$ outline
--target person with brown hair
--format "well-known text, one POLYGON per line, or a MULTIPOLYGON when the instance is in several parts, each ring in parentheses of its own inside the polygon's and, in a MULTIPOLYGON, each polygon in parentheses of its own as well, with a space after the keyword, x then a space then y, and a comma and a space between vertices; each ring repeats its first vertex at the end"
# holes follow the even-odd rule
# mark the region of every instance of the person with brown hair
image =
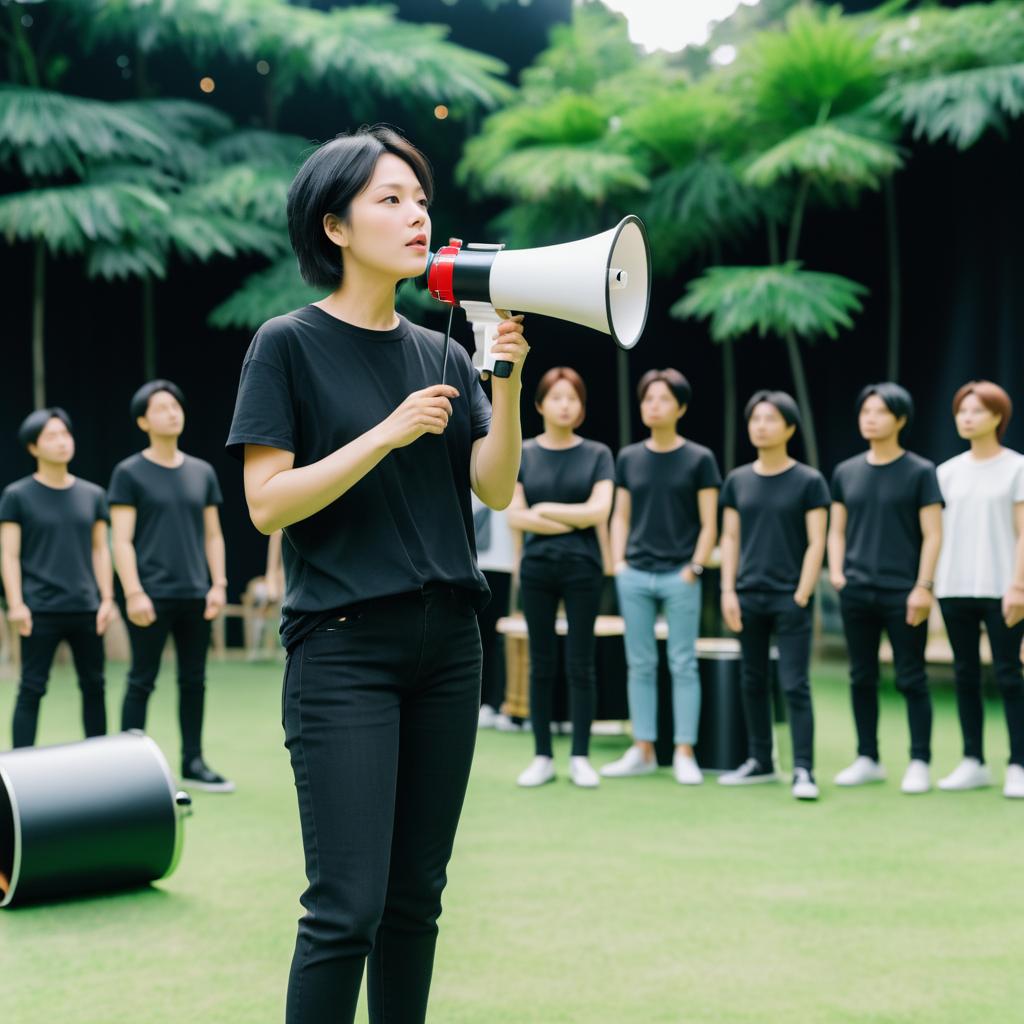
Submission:
POLYGON ((1024 455, 1002 445, 1012 413, 1012 400, 1002 387, 984 379, 966 383, 955 394, 952 405, 957 432, 971 447, 938 467, 938 477, 946 504, 943 516, 944 543, 938 566, 935 589, 953 650, 958 709, 964 744, 963 758, 955 770, 938 783, 941 790, 968 790, 992 785, 993 778, 984 758, 979 634, 983 624, 989 637, 996 679, 1002 696, 1011 749, 1003 792, 1006 797, 1024 798, 1024 680, 1020 651, 1024 638, 1024 455))
POLYGON ((536 787, 555 779, 551 733, 553 693, 558 667, 558 649, 555 628, 559 601, 564 601, 568 627, 565 662, 573 733, 569 775, 575 785, 586 788, 599 786, 599 777, 589 761, 589 741, 596 700, 594 624, 598 613, 604 578, 603 563, 596 527, 609 519, 613 495, 614 461, 609 447, 581 437, 575 432, 585 418, 586 388, 577 371, 567 367, 554 367, 543 375, 535 394, 535 404, 544 421, 544 431, 524 444, 518 481, 508 515, 509 526, 525 533, 520 571, 520 592, 527 625, 530 662, 530 714, 535 743, 535 757, 516 780, 521 787, 536 787))

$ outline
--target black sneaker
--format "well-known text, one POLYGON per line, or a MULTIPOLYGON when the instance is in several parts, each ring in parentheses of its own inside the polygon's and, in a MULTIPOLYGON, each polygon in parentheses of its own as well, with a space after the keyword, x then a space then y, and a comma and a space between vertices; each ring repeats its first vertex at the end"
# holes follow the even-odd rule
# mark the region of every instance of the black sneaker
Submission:
POLYGON ((232 781, 226 779, 208 767, 201 756, 194 758, 183 767, 182 774, 182 783, 187 788, 192 788, 210 792, 219 792, 226 793, 235 791, 236 787, 232 781))
POLYGON ((718 780, 721 785, 731 786, 748 785, 761 783, 776 782, 779 778, 773 767, 764 767, 757 759, 749 758, 736 769, 720 776, 718 780))

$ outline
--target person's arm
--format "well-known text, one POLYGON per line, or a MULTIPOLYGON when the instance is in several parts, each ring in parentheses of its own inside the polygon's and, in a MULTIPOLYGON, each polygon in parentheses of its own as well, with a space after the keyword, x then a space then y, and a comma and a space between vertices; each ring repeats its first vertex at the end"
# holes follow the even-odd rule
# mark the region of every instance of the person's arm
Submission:
POLYGON ((1017 536, 1014 571, 1011 584, 1003 598, 1002 605, 1003 617, 1009 629, 1024 619, 1024 502, 1017 502, 1014 506, 1014 525, 1017 536))
POLYGON ((22 637, 30 637, 32 630, 32 617, 30 609, 24 604, 22 586, 21 559, 21 527, 19 523, 11 521, 5 521, 0 524, 0 569, 7 605, 7 619, 22 637))
POLYGON ((626 567, 626 552, 631 523, 631 493, 627 488, 617 487, 615 494, 615 501, 610 530, 611 542, 611 553, 614 573, 617 573, 626 567))
POLYGON ((91 537, 91 557, 94 575, 100 596, 100 603, 96 619, 96 631, 99 636, 104 636, 113 613, 114 605, 113 571, 108 536, 108 528, 105 520, 97 520, 93 526, 91 537))
POLYGON ((919 561, 917 580, 908 597, 906 621, 910 626, 916 626, 927 620, 932 608, 935 571, 939 556, 942 542, 942 504, 930 504, 919 509, 919 520, 922 533, 922 544, 919 561))
MULTIPOLYGON (((717 530, 718 488, 702 488, 697 494, 699 515, 701 527, 695 546, 691 563, 704 567, 710 558, 717 541, 717 530)), ((682 571, 682 578, 689 583, 696 583, 697 577, 687 565, 682 571)))
POLYGON ((509 527, 516 531, 547 535, 562 535, 572 532, 573 528, 567 525, 537 514, 527 503, 524 489, 522 483, 517 483, 514 489, 513 496, 507 511, 507 519, 509 527))
POLYGON ((203 514, 204 536, 204 549, 211 580, 211 586, 206 596, 206 606, 203 618, 213 621, 217 617, 226 603, 226 568, 225 547, 217 505, 209 505, 204 508, 203 514))
POLYGON ((155 610, 150 599, 143 589, 138 575, 136 555, 133 541, 137 517, 136 506, 112 504, 110 509, 112 530, 114 566, 124 591, 128 618, 133 624, 146 628, 156 620, 155 610))
POLYGON ((366 432, 317 462, 298 468, 294 467, 295 455, 287 450, 246 443, 244 451, 244 488, 251 521, 260 532, 267 535, 308 518, 330 505, 362 479, 393 450, 407 446, 425 434, 443 434, 452 412, 450 398, 457 397, 458 391, 449 385, 435 385, 410 394, 388 417, 366 432))
POLYGON ((833 501, 831 508, 831 518, 827 538, 827 546, 830 580, 837 591, 841 591, 846 585, 844 569, 846 546, 847 509, 844 503, 833 501))
POLYGON ((536 514, 576 529, 585 529, 607 521, 610 514, 615 483, 610 479, 596 481, 586 503, 539 502, 531 508, 536 514))
POLYGON ((721 610, 727 626, 734 632, 742 632, 742 617, 739 603, 735 588, 739 562, 740 540, 740 518, 737 510, 727 506, 723 511, 723 521, 720 545, 721 565, 720 569, 721 587, 721 610))
POLYGON ((814 594, 822 566, 825 552, 828 510, 823 507, 808 510, 805 514, 805 520, 808 542, 804 557, 799 583, 794 595, 794 601, 802 607, 806 607, 814 594))
POLYGON ((271 534, 268 541, 267 559, 265 571, 265 577, 268 599, 272 602, 278 602, 283 595, 284 587, 282 553, 283 532, 279 530, 271 534))
POLYGON ((473 444, 470 463, 470 485, 478 498, 494 510, 507 509, 513 497, 519 471, 522 449, 520 406, 523 363, 530 349, 523 335, 522 315, 518 315, 499 324, 492 352, 496 360, 513 363, 512 374, 507 378, 491 377, 491 421, 488 433, 473 444))

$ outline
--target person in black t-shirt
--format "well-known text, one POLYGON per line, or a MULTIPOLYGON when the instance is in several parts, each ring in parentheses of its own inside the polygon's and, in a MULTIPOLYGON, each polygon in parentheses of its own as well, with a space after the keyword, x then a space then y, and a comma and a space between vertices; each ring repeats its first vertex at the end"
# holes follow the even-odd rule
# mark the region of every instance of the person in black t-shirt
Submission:
POLYGON ((869 444, 868 452, 843 461, 833 472, 831 522, 828 537, 830 577, 839 595, 850 660, 852 706, 858 739, 857 758, 835 777, 839 786, 856 786, 886 778, 879 760, 878 735, 879 641, 884 628, 892 644, 897 687, 905 695, 911 740, 910 759, 900 788, 911 795, 931 789, 929 770, 932 711, 926 671, 925 652, 935 570, 942 542, 942 497, 933 463, 901 448, 899 435, 914 414, 911 395, 898 384, 888 382, 866 386, 857 399, 859 433, 869 444))
POLYGON ((226 602, 225 552, 218 511, 222 498, 215 472, 210 464, 181 452, 177 444, 185 424, 184 397, 175 383, 157 379, 142 386, 131 399, 131 414, 150 442, 148 447, 115 466, 107 495, 111 506, 115 564, 124 593, 132 657, 122 711, 122 729, 145 729, 147 704, 155 685, 168 635, 173 635, 176 649, 182 755, 182 780, 186 785, 212 792, 232 792, 235 785, 206 765, 202 750, 206 664, 211 625, 226 602))
POLYGON ((717 505, 721 476, 712 451, 677 434, 677 425, 689 406, 691 386, 678 369, 650 370, 639 381, 638 392, 642 420, 652 433, 649 439, 622 449, 616 460, 617 489, 611 539, 620 609, 625 623, 625 644, 628 666, 628 694, 634 742, 622 757, 600 769, 605 777, 631 777, 656 771, 658 649, 654 629, 658 610, 663 610, 668 627, 667 653, 671 676, 675 750, 672 769, 679 784, 701 784, 703 776, 693 754, 700 720, 701 692, 696 650, 701 608, 701 576, 717 539, 717 505))
POLYGON ((801 423, 795 400, 782 391, 757 391, 745 409, 750 439, 759 454, 756 461, 730 472, 723 486, 719 502, 723 510, 721 550, 721 603, 725 623, 740 636, 743 705, 748 734, 749 758, 737 769, 718 778, 722 785, 741 785, 777 780, 772 761, 772 728, 768 677, 770 642, 774 633, 779 653, 778 673, 787 704, 794 754, 793 795, 799 799, 817 799, 818 789, 813 776, 814 723, 809 676, 812 630, 812 602, 825 551, 829 490, 820 472, 789 457, 787 446, 801 423))
POLYGON ((614 460, 606 445, 580 438, 575 432, 585 417, 586 393, 582 378, 571 368, 555 367, 542 376, 534 400, 544 422, 544 432, 524 444, 518 482, 508 516, 510 526, 524 533, 520 575, 520 594, 527 625, 530 661, 530 715, 535 741, 535 757, 517 779, 519 786, 536 787, 554 779, 551 727, 553 692, 558 670, 556 617, 559 601, 564 601, 567 624, 565 667, 569 690, 573 737, 569 768, 571 782, 588 789, 599 785, 599 776, 588 760, 590 732, 596 700, 595 644, 594 629, 604 582, 604 567, 596 526, 608 522, 613 496, 614 460))
POLYGON ((21 678, 13 715, 12 740, 14 748, 34 745, 41 701, 45 694, 56 647, 65 639, 71 649, 82 698, 83 725, 87 738, 106 734, 103 638, 113 612, 113 578, 107 532, 109 517, 104 489, 69 474, 68 465, 76 453, 70 418, 61 407, 35 411, 24 420, 18 432, 19 442, 36 461, 36 472, 7 486, 0 497, 0 554, 8 620, 21 636, 21 678))
POLYGON ((512 496, 522 446, 519 416, 522 364, 528 350, 518 316, 499 324, 495 357, 514 364, 510 378, 492 380, 493 412, 465 348, 453 342, 442 385, 444 338, 395 314, 397 282, 424 273, 430 238, 431 171, 425 157, 395 131, 379 127, 329 141, 307 158, 288 191, 289 234, 305 280, 329 292, 324 299, 263 324, 245 355, 228 448, 244 458, 245 492, 252 521, 263 534, 282 528, 286 582, 281 631, 288 651, 282 706, 285 737, 295 778, 308 879, 288 990, 287 1022, 353 1021, 365 966, 371 1021, 422 1022, 426 1015, 442 893, 472 759, 480 702, 481 646, 476 614, 489 596, 476 562, 470 490, 492 508, 505 508, 512 496))

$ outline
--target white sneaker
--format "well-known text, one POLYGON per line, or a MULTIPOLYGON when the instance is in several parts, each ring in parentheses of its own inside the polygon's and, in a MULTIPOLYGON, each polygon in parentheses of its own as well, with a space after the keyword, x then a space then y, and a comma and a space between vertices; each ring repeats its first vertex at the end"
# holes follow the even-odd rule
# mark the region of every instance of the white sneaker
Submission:
POLYGON ((555 776, 553 757, 539 755, 534 757, 530 764, 517 778, 517 785, 530 788, 537 787, 554 780, 555 776))
POLYGON ((886 772, 883 766, 875 760, 866 756, 858 756, 852 764, 838 773, 834 780, 836 785, 848 787, 860 786, 868 783, 885 781, 886 777, 886 772))
POLYGON ((1016 764, 1010 764, 1007 768, 1003 792, 1004 796, 1010 798, 1024 798, 1024 767, 1016 764))
POLYGON ((600 775, 609 778, 621 778, 653 774, 657 769, 656 759, 652 757, 649 761, 645 759, 643 754, 639 747, 634 745, 629 747, 619 759, 603 766, 600 770, 600 775))
POLYGON ((509 716, 503 713, 499 713, 495 715, 494 728, 500 732, 516 732, 523 731, 525 727, 524 725, 515 721, 509 716))
POLYGON ((569 763, 569 774, 571 782, 580 788, 595 788, 599 786, 601 780, 586 756, 571 756, 569 763))
POLYGON ((928 763, 918 759, 910 761, 902 779, 901 791, 906 794, 921 794, 929 792, 931 788, 930 769, 928 763))
POLYGON ((960 791, 986 787, 992 785, 993 780, 988 766, 980 763, 978 759, 965 756, 952 773, 940 780, 938 784, 939 788, 946 791, 960 791))
POLYGON ((819 790, 811 772, 803 767, 797 767, 794 771, 792 794, 797 800, 817 800, 819 796, 819 790))
POLYGON ((735 770, 720 775, 718 779, 719 784, 729 786, 735 786, 774 782, 779 781, 779 777, 772 766, 764 767, 755 758, 749 758, 735 770))
POLYGON ((699 785, 703 783, 704 777, 694 757, 676 751, 673 757, 673 772, 676 782, 682 785, 699 785))
POLYGON ((478 728, 483 729, 494 728, 496 724, 497 714, 494 708, 485 704, 480 707, 478 717, 478 728))

